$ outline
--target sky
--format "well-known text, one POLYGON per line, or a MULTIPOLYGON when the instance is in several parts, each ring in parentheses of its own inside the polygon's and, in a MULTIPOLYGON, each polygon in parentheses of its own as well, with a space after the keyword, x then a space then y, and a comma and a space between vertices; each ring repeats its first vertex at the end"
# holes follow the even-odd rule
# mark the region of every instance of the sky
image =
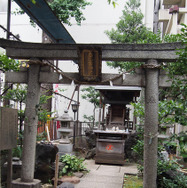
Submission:
POLYGON ((115 8, 111 4, 109 5, 107 1, 108 0, 90 0, 91 3, 92 1, 92 6, 87 6, 86 10, 83 11, 85 16, 86 20, 82 22, 81 26, 76 26, 75 22, 70 26, 65 26, 77 43, 110 43, 109 39, 103 31, 110 30, 115 27, 116 24, 119 20, 122 15, 122 11, 124 7, 125 3, 125 0, 118 0, 118 3, 115 8), (85 37, 80 36, 80 34, 85 37))

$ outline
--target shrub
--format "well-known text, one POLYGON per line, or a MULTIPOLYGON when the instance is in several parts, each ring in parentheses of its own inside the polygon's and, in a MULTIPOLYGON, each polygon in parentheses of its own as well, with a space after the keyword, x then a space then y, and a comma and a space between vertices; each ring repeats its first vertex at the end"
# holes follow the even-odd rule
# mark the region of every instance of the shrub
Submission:
POLYGON ((66 175, 70 176, 74 173, 72 172, 88 171, 87 170, 83 163, 84 159, 83 158, 79 158, 74 155, 73 155, 65 154, 67 155, 63 155, 60 159, 60 160, 64 165, 63 169, 61 170, 59 174, 61 175, 59 176, 66 175))
MULTIPOLYGON (((176 160, 165 160, 162 155, 162 152, 164 149, 163 143, 159 141, 158 144, 158 154, 157 173, 157 186, 160 188, 176 188, 174 187, 186 188, 187 182, 187 176, 186 176, 182 173, 179 171, 181 167, 177 162, 176 160)), ((138 169, 139 175, 143 175, 143 152, 144 144, 142 130, 138 130, 138 136, 137 143, 138 144, 134 145, 133 150, 138 155, 140 160, 138 162, 138 169)), ((171 144, 170 142, 167 144, 171 144)))
POLYGON ((162 159, 159 159, 158 162, 157 180, 157 186, 161 188, 176 188, 174 187, 186 188, 187 182, 187 176, 185 176, 182 172, 178 171, 180 168, 179 164, 174 160, 167 161, 162 159))

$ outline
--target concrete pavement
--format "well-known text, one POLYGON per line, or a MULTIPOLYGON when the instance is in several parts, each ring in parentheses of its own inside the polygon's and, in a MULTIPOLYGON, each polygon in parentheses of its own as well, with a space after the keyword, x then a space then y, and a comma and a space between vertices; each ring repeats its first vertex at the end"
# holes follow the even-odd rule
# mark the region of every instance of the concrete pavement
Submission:
POLYGON ((75 187, 76 188, 122 188, 123 183, 123 179, 124 173, 137 174, 137 168, 136 164, 127 164, 122 166, 118 165, 99 164, 95 164, 95 161, 93 160, 87 160, 85 161, 85 165, 90 171, 89 173, 85 175, 80 179, 80 183, 76 184, 75 187))

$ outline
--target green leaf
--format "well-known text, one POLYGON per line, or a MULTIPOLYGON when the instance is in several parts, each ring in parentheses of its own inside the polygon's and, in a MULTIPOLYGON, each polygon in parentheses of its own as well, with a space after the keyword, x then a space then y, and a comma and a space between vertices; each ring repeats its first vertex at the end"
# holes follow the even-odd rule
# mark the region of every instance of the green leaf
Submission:
POLYGON ((36 0, 32 0, 30 1, 34 4, 36 4, 36 0))

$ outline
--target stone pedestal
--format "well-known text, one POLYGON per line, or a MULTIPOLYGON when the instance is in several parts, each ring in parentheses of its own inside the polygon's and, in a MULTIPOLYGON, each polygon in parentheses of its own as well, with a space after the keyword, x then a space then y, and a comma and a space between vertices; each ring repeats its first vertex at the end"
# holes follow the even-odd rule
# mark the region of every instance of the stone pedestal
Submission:
POLYGON ((72 154, 73 149, 73 145, 70 143, 68 144, 58 144, 57 146, 59 150, 59 154, 61 155, 66 154, 72 154))
POLYGON ((40 184, 41 181, 37 179, 34 179, 33 182, 21 182, 21 179, 19 178, 17 179, 12 181, 12 188, 41 188, 41 182, 40 184))

